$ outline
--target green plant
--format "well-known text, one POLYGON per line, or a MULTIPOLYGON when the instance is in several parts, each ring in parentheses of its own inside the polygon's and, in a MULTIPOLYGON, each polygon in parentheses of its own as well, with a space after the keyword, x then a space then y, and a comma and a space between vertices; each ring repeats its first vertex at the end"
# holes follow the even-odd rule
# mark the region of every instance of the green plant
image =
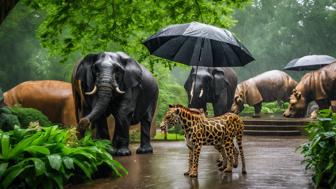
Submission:
POLYGON ((0 108, 0 130, 6 131, 13 130, 15 125, 20 126, 20 123, 17 116, 12 114, 12 113, 7 107, 4 107, 0 108))
MULTIPOLYGON (((184 135, 173 133, 167 133, 167 140, 170 141, 183 141, 184 139, 184 135)), ((156 134, 154 139, 157 140, 164 140, 164 133, 159 132, 157 133, 156 134)))
MULTIPOLYGON (((287 102, 280 105, 276 102, 265 102, 267 103, 262 103, 262 108, 261 113, 268 114, 277 114, 282 113, 287 109, 288 105, 288 103, 287 102)), ((254 112, 254 107, 246 104, 244 104, 244 110, 241 112, 244 114, 253 114, 254 112)))
POLYGON ((307 125, 306 130, 308 134, 308 142, 300 146, 301 153, 304 155, 306 166, 314 171, 313 180, 316 185, 316 187, 320 185, 326 185, 330 188, 336 188, 336 131, 336 115, 328 109, 319 111, 318 122, 313 122, 307 125))
POLYGON ((25 108, 18 106, 13 106, 15 107, 11 107, 10 110, 12 113, 13 114, 17 116, 22 127, 26 127, 31 123, 29 122, 34 122, 38 121, 41 126, 51 126, 52 124, 44 114, 40 111, 36 109, 32 108, 25 108))
POLYGON ((46 127, 42 127, 35 125, 24 130, 16 126, 12 131, 6 132, 0 131, 0 188, 63 188, 64 184, 83 182, 99 176, 106 173, 111 173, 116 176, 120 176, 128 172, 120 163, 113 159, 109 153, 110 146, 110 142, 106 140, 93 140, 89 132, 86 136, 79 141, 76 137, 76 132, 75 128, 68 130, 61 129, 57 126, 46 127))

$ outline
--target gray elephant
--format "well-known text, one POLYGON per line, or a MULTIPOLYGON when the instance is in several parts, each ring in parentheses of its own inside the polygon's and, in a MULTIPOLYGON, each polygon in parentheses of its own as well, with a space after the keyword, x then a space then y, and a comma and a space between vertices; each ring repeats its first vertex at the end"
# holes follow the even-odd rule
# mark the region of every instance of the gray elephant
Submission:
POLYGON ((79 122, 78 129, 81 136, 88 127, 96 128, 96 138, 109 138, 106 118, 111 114, 115 117, 115 130, 112 144, 114 148, 111 155, 130 155, 131 153, 128 147, 129 143, 129 125, 141 122, 141 146, 137 149, 137 153, 152 153, 153 151, 150 141, 150 129, 158 97, 158 85, 150 72, 125 53, 121 52, 105 52, 96 54, 90 54, 83 58, 75 67, 73 72, 72 81, 73 92, 75 103, 76 117, 79 122))
POLYGON ((215 116, 221 115, 231 110, 231 107, 233 102, 234 94, 237 84, 237 78, 236 74, 233 69, 229 68, 219 67, 214 68, 206 67, 193 67, 184 85, 184 87, 187 92, 188 96, 189 108, 203 108, 205 112, 207 110, 206 103, 212 103, 214 111, 215 116))
POLYGON ((237 114, 241 112, 244 108, 244 103, 254 106, 255 112, 254 117, 260 117, 260 114, 262 106, 262 102, 281 101, 287 101, 292 91, 298 83, 284 72, 277 70, 271 70, 258 75, 242 82, 238 85, 235 93, 234 102, 232 106, 232 111, 237 114))

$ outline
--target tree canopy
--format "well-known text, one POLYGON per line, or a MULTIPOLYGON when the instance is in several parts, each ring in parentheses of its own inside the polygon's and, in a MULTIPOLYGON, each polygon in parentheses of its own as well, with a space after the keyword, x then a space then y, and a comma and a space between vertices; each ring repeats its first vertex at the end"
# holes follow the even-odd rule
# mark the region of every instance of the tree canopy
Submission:
MULTIPOLYGON (((234 16, 239 22, 233 29, 236 34, 244 43, 252 53, 256 61, 244 67, 237 69, 241 77, 238 79, 243 80, 260 73, 273 69, 281 69, 292 59, 312 54, 326 54, 336 57, 336 0, 255 0, 252 5, 243 10, 238 10, 234 16)), ((303 72, 289 72, 298 80, 303 72)))
POLYGON ((46 16, 39 28, 37 33, 43 47, 47 47, 52 55, 61 56, 66 60, 71 54, 79 52, 83 55, 90 52, 108 51, 125 51, 137 59, 143 60, 148 55, 147 52, 141 44, 143 40, 153 34, 161 28, 171 24, 185 23, 193 21, 199 21, 227 28, 232 26, 235 22, 231 15, 237 7, 238 9, 251 0, 187 0, 183 1, 177 0, 162 1, 154 0, 114 0, 110 1, 100 0, 78 0, 74 1, 64 0, 55 1, 45 0, 24 0, 28 5, 38 10, 42 10, 46 16))

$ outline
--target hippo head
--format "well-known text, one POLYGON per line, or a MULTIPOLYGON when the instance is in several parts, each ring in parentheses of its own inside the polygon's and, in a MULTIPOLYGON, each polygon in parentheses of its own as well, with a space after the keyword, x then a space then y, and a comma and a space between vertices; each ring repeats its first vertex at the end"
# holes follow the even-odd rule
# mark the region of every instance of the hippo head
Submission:
POLYGON ((232 105, 231 111, 236 114, 238 114, 243 111, 244 107, 244 95, 243 91, 239 91, 239 92, 235 94, 234 101, 232 105))
POLYGON ((301 92, 294 89, 290 97, 288 109, 283 113, 284 118, 285 117, 304 117, 307 109, 307 105, 305 97, 301 94, 301 92))

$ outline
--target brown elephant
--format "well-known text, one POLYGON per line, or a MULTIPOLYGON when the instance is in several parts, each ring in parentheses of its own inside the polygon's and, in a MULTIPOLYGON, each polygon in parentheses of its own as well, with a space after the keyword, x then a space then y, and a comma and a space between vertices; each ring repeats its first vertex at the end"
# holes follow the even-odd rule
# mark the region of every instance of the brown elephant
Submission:
POLYGON ((304 117, 307 110, 308 102, 315 101, 318 105, 320 109, 325 109, 331 107, 331 101, 336 100, 336 62, 333 63, 318 70, 310 72, 304 75, 301 80, 293 91, 290 97, 289 106, 287 110, 282 114, 286 117, 304 117))
POLYGON ((49 119, 51 121, 55 123, 71 126, 76 126, 76 119, 74 109, 74 102, 72 94, 72 88, 70 83, 60 81, 50 80, 43 80, 39 81, 28 81, 21 83, 4 93, 4 104, 8 106, 13 106, 18 103, 24 107, 34 108, 39 110, 45 114, 49 119))
POLYGON ((235 113, 240 113, 243 109, 245 103, 254 106, 255 112, 254 117, 259 117, 261 112, 262 102, 280 101, 284 101, 288 100, 292 90, 294 89, 297 84, 297 82, 284 72, 277 70, 271 70, 258 75, 254 77, 244 81, 239 84, 238 85, 235 93, 234 102, 232 106, 232 111, 235 113))

